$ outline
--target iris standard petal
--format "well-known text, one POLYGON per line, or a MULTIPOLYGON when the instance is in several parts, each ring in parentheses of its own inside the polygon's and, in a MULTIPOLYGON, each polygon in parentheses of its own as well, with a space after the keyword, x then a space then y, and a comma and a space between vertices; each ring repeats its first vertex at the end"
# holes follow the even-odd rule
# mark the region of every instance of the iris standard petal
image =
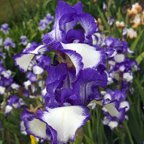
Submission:
POLYGON ((89 37, 93 35, 91 34, 94 34, 98 29, 97 25, 94 19, 91 15, 86 13, 81 13, 83 14, 79 14, 76 19, 77 19, 77 20, 79 23, 83 28, 85 32, 85 36, 88 38, 89 37))
POLYGON ((75 11, 75 9, 73 7, 62 1, 58 1, 58 4, 56 9, 55 22, 53 28, 54 32, 53 30, 54 34, 54 36, 55 40, 60 41, 62 41, 62 31, 60 29, 59 22, 62 16, 69 13, 74 13, 75 11))

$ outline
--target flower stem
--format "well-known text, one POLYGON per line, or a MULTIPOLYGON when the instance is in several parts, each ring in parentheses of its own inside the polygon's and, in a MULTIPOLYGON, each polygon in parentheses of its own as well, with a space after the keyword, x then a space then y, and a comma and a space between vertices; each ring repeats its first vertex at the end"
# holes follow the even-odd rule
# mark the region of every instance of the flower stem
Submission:
POLYGON ((132 137, 127 124, 128 123, 124 122, 124 125, 127 131, 128 136, 131 144, 134 144, 132 137))

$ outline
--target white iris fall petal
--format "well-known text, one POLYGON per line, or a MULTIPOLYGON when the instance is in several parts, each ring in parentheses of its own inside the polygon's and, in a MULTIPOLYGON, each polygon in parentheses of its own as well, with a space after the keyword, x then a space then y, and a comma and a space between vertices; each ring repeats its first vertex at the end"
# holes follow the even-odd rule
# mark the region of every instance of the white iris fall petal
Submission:
MULTIPOLYGON (((96 67, 101 61, 102 59, 102 55, 101 51, 96 50, 96 48, 87 44, 79 43, 75 43, 67 44, 61 43, 64 49, 66 50, 70 50, 75 52, 81 56, 82 57, 83 69, 88 68, 96 67)), ((68 55, 70 58, 75 67, 76 71, 76 75, 79 71, 79 62, 75 62, 77 61, 74 61, 78 59, 73 57, 75 56, 69 54, 68 52, 68 55)))
POLYGON ((17 55, 14 57, 15 63, 22 71, 26 72, 27 71, 29 66, 31 62, 35 56, 36 55, 37 55, 44 51, 45 50, 44 45, 41 45, 39 46, 34 49, 28 48, 24 49, 24 51, 19 55, 17 55))
POLYGON ((87 108, 86 108, 79 106, 67 106, 65 107, 61 107, 50 109, 47 110, 49 111, 45 111, 40 114, 41 120, 42 120, 55 130, 57 133, 57 140, 60 142, 65 143, 69 141, 70 140, 74 140, 76 133, 76 132, 81 126, 85 124, 85 123, 89 118, 89 114, 87 108))

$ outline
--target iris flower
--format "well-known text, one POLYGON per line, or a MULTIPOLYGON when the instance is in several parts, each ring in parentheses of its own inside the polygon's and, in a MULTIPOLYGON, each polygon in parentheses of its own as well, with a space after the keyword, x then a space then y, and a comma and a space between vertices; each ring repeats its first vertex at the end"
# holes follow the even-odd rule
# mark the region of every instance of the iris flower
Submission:
POLYGON ((67 143, 69 140, 74 141, 76 134, 77 130, 89 120, 90 116, 88 105, 94 101, 102 106, 106 114, 117 119, 121 119, 121 117, 126 108, 126 105, 121 106, 117 105, 117 100, 105 99, 100 95, 100 89, 104 89, 107 85, 108 73, 106 73, 106 58, 114 57, 117 53, 117 50, 121 52, 126 51, 125 43, 120 43, 120 41, 115 42, 112 38, 106 39, 105 44, 108 46, 106 51, 98 45, 93 45, 93 41, 92 37, 98 30, 98 28, 94 18, 90 15, 84 12, 83 11, 82 6, 80 2, 72 6, 62 1, 58 1, 58 4, 56 10, 55 19, 52 31, 43 36, 42 44, 32 44, 26 47, 23 52, 15 57, 15 62, 18 67, 25 72, 28 70, 30 65, 33 60, 36 60, 37 65, 41 66, 40 63, 44 66, 43 68, 48 74, 46 81, 45 95, 43 95, 44 103, 44 107, 36 111, 30 111, 27 109, 22 113, 21 118, 24 124, 27 133, 41 139, 50 140, 52 144, 63 143, 67 143), (55 53, 55 56, 52 60, 51 65, 49 58, 45 59, 47 52, 51 52, 51 51, 55 53), (37 57, 44 57, 38 60, 37 57), (120 48, 116 46, 120 44, 120 48), (114 45, 115 48, 110 48, 114 45))

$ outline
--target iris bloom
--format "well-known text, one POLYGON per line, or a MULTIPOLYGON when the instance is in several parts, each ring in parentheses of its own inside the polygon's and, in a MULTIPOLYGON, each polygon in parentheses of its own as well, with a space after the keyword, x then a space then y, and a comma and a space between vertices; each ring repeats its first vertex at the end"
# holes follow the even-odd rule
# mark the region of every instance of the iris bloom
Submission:
POLYGON ((9 32, 9 28, 10 29, 8 24, 7 23, 3 23, 5 24, 2 24, 0 30, 5 34, 7 34, 9 32))
POLYGON ((27 46, 28 41, 27 37, 23 35, 20 37, 21 44, 25 46, 26 44, 27 46))
POLYGON ((106 59, 110 59, 114 60, 120 64, 125 61, 125 57, 121 54, 128 51, 127 43, 123 42, 116 39, 110 38, 105 39, 104 44, 98 45, 97 43, 93 46, 93 38, 98 29, 95 21, 93 17, 87 13, 83 12, 81 3, 71 6, 66 3, 62 1, 58 1, 58 5, 56 9, 56 12, 54 24, 52 31, 43 36, 42 44, 32 44, 28 45, 26 49, 24 49, 22 53, 16 56, 15 57, 15 62, 18 67, 25 72, 28 70, 33 60, 35 64, 42 67, 48 74, 46 81, 46 86, 43 97, 45 106, 37 111, 33 110, 30 111, 27 109, 22 113, 21 118, 24 124, 26 132, 29 134, 42 139, 49 140, 54 144, 59 143, 67 143, 69 140, 74 141, 78 128, 85 124, 90 117, 89 111, 87 107, 90 103, 94 101, 102 106, 105 113, 108 117, 116 118, 118 120, 122 120, 125 113, 125 109, 127 108, 127 105, 119 105, 118 101, 122 99, 112 99, 111 96, 105 99, 100 93, 100 89, 104 89, 107 85, 107 80, 110 73, 106 72, 106 59), (55 53, 55 57, 54 57, 52 62, 47 58, 46 53, 51 51, 55 53), (106 49, 102 48, 106 45, 106 49))
POLYGON ((5 39, 4 44, 4 48, 7 50, 9 50, 10 47, 15 48, 15 44, 12 40, 12 39, 8 37, 8 38, 5 39))

